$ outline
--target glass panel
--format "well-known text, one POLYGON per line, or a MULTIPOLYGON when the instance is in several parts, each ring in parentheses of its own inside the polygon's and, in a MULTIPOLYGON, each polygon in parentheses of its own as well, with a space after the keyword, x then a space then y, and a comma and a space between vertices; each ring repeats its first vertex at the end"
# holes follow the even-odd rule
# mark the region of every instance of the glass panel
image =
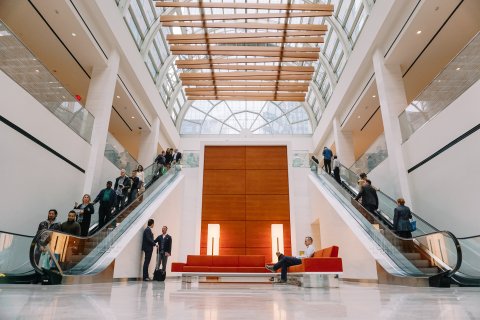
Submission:
POLYGON ((107 159, 114 164, 117 168, 126 170, 129 175, 133 170, 137 168, 139 164, 126 150, 109 132, 107 138, 104 154, 107 159))
POLYGON ((94 118, 63 86, 33 55, 11 32, 0 20, 0 69, 58 118, 86 141, 90 142, 93 128, 94 118))
POLYGON ((471 86, 480 79, 480 36, 477 34, 471 41, 439 74, 410 104, 406 109, 399 117, 402 136, 404 142, 417 130, 429 121, 436 115, 446 108, 471 86))
POLYGON ((23 235, 0 231, 0 283, 6 283, 10 282, 6 278, 15 276, 16 277, 20 276, 33 275, 34 271, 33 267, 31 266, 28 254, 34 236, 23 235))
POLYGON ((363 173, 361 172, 367 173, 372 170, 388 157, 388 152, 384 133, 382 133, 371 145, 365 152, 349 169, 358 174, 363 173))

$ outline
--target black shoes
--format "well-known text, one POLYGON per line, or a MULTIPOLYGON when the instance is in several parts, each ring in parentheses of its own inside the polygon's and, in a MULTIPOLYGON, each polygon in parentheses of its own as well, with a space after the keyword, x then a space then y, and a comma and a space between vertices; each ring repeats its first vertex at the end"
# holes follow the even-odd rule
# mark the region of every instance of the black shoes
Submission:
POLYGON ((271 272, 275 273, 276 272, 274 268, 272 267, 274 266, 269 265, 265 265, 265 269, 269 270, 271 272))
POLYGON ((148 278, 144 278, 143 281, 152 281, 152 279, 151 279, 147 277, 148 278))

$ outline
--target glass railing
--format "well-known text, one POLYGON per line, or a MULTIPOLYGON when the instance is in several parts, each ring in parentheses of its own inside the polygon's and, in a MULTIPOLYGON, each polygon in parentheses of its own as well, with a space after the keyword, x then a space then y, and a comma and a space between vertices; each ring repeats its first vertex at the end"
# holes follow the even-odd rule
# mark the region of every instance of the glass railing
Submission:
POLYGON ((118 168, 126 170, 127 174, 129 174, 138 167, 139 164, 136 159, 131 156, 125 148, 109 133, 108 133, 105 147, 104 156, 118 168))
POLYGON ((93 128, 94 118, 62 85, 48 70, 22 43, 6 26, 0 19, 0 69, 24 89, 58 118, 86 141, 90 143, 93 128))
POLYGON ((454 280, 459 284, 465 286, 480 286, 480 234, 475 236, 459 238, 458 239, 462 248, 463 260, 462 264, 459 270, 455 275, 454 280))
POLYGON ((0 231, 0 283, 23 282, 20 278, 24 278, 25 282, 30 282, 29 277, 34 275, 34 270, 30 263, 28 254, 31 243, 34 237, 32 236, 0 231))
MULTIPOLYGON (((378 246, 396 265, 401 271, 400 275, 415 277, 426 277, 430 279, 436 279, 444 276, 449 277, 459 269, 462 259, 462 253, 458 241, 454 235, 447 231, 430 230, 425 227, 412 233, 412 238, 408 239, 400 237, 395 233, 381 215, 374 214, 365 209, 359 202, 355 201, 352 195, 359 188, 355 186, 350 187, 349 183, 353 182, 353 173, 349 174, 346 168, 341 169, 351 176, 349 182, 344 184, 337 183, 332 176, 319 169, 317 175, 320 181, 343 206, 378 246)), ((380 210, 389 210, 387 205, 380 204, 380 210)), ((379 202, 385 201, 379 196, 379 202)), ((347 175, 342 174, 342 180, 347 175)), ((358 180, 358 176, 355 180, 355 185, 358 180)))
POLYGON ((102 271, 100 267, 93 267, 99 260, 144 212, 147 207, 171 184, 178 175, 179 167, 173 166, 164 175, 159 177, 155 175, 156 169, 154 164, 148 168, 150 173, 145 175, 146 187, 145 192, 137 198, 118 214, 111 219, 101 228, 97 230, 91 235, 87 237, 78 237, 59 232, 49 230, 45 230, 34 238, 30 250, 30 260, 36 271, 40 273, 44 273, 50 271, 63 275, 75 275, 94 274, 102 271), (38 262, 34 258, 35 251, 48 252, 48 262, 42 261, 38 262))
POLYGON ((409 139, 412 134, 439 113, 447 107, 472 85, 480 79, 480 37, 478 33, 464 48, 437 76, 410 104, 405 111, 400 114, 399 119, 403 142, 409 139))
POLYGON ((363 172, 368 173, 376 167, 383 161, 388 157, 388 152, 384 133, 382 133, 372 144, 367 150, 349 169, 358 174, 363 172))

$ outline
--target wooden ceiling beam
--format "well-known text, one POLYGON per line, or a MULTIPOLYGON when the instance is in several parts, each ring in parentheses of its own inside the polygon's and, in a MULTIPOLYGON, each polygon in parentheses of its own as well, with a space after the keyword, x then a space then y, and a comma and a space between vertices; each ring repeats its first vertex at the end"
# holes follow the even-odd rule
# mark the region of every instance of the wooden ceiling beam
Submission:
POLYGON ((276 71, 286 71, 305 72, 314 73, 314 66, 275 66, 253 65, 242 65, 220 64, 205 64, 203 65, 193 65, 182 67, 177 67, 181 69, 209 69, 232 70, 253 70, 276 71))
POLYGON ((300 30, 323 31, 327 31, 327 26, 318 24, 286 24, 282 23, 278 24, 270 23, 234 23, 212 22, 193 22, 173 21, 168 22, 162 22, 162 26, 177 27, 207 28, 222 28, 245 29, 260 29, 283 30, 300 30))
POLYGON ((223 20, 230 21, 228 20, 263 19, 273 19, 280 18, 278 19, 301 17, 320 17, 331 16, 333 12, 327 11, 305 11, 301 12, 290 12, 268 13, 258 13, 236 14, 216 14, 194 15, 164 15, 160 16, 160 22, 185 21, 208 21, 223 20))
POLYGON ((233 80, 235 81, 229 80, 183 80, 182 83, 185 86, 214 86, 219 87, 226 86, 224 87, 237 86, 252 86, 256 87, 273 86, 305 86, 308 88, 310 82, 302 81, 257 81, 251 80, 243 81, 233 80))
POLYGON ((225 39, 248 38, 262 38, 273 37, 296 36, 319 36, 327 34, 325 31, 296 31, 288 30, 284 32, 262 32, 240 33, 220 33, 198 34, 171 34, 167 35, 167 41, 176 40, 195 40, 199 39, 203 40, 210 39, 225 39))
POLYGON ((178 74, 181 79, 197 79, 213 77, 217 78, 224 77, 233 77, 238 76, 243 77, 252 76, 250 77, 259 76, 264 76, 277 75, 278 73, 286 75, 304 75, 304 72, 288 71, 261 71, 257 72, 253 71, 240 71, 236 72, 183 72, 178 74))
POLYGON ((277 86, 251 87, 240 87, 242 86, 234 87, 219 87, 211 86, 208 87, 185 88, 185 93, 190 94, 199 93, 206 94, 214 92, 237 91, 265 91, 269 92, 277 90, 281 92, 307 92, 309 87, 301 86, 281 86, 275 87, 277 86))
POLYGON ((221 39, 195 39, 185 40, 181 39, 177 40, 168 40, 169 44, 204 44, 208 41, 209 44, 226 44, 249 43, 316 43, 324 43, 324 37, 319 36, 307 37, 292 36, 288 38, 288 36, 284 38, 280 37, 254 38, 235 38, 227 39, 229 38, 221 39))
MULTIPOLYGON (((201 55, 231 56, 241 56, 264 57, 276 57, 299 58, 307 58, 311 61, 316 61, 319 57, 319 53, 301 52, 278 52, 254 51, 218 51, 214 49, 198 51, 191 51, 171 50, 172 54, 177 55, 188 55, 192 56, 201 55)), ((282 59, 283 62, 286 59, 282 59)))
POLYGON ((335 6, 328 4, 285 4, 263 3, 235 3, 213 2, 187 2, 181 1, 175 2, 161 1, 157 1, 156 4, 157 7, 172 7, 195 8, 220 8, 243 9, 253 9, 276 10, 284 10, 307 11, 329 11, 333 12, 335 6))
POLYGON ((170 46, 170 51, 205 51, 209 50, 214 51, 231 51, 235 52, 250 51, 273 52, 312 52, 316 53, 320 52, 320 48, 316 47, 291 47, 269 46, 212 46, 208 47, 207 45, 174 45, 170 46))
POLYGON ((232 91, 228 92, 223 92, 220 94, 216 94, 213 92, 206 94, 201 93, 189 94, 186 96, 190 97, 213 96, 217 95, 228 96, 249 97, 266 97, 275 96, 284 98, 288 97, 301 98, 299 97, 304 98, 305 97, 305 93, 281 93, 275 94, 272 92, 265 93, 249 92, 241 92, 232 91))
POLYGON ((281 74, 279 75, 266 75, 244 76, 223 76, 219 77, 215 76, 209 76, 211 77, 206 76, 202 78, 182 78, 182 83, 184 79, 185 80, 311 80, 313 75, 307 74, 281 74))
POLYGON ((187 100, 214 100, 235 101, 288 101, 303 102, 305 101, 305 97, 278 97, 272 94, 271 96, 259 97, 232 96, 201 96, 187 97, 187 100))
POLYGON ((289 62, 314 61, 308 58, 291 58, 271 57, 266 58, 243 58, 221 59, 217 58, 209 59, 187 59, 185 60, 177 59, 176 62, 177 67, 185 68, 187 66, 203 64, 209 64, 213 65, 218 64, 228 64, 249 63, 253 63, 276 62, 285 62, 285 63, 289 62))

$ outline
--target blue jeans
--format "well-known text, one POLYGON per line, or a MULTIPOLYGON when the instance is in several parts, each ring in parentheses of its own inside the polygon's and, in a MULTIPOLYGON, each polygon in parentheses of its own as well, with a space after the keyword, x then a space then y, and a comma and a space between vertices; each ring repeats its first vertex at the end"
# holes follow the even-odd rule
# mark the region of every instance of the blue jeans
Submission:
POLYGON ((279 261, 272 267, 276 270, 280 268, 281 268, 281 279, 285 281, 287 280, 287 273, 288 267, 296 265, 300 265, 302 262, 302 260, 295 257, 285 256, 283 255, 279 257, 279 261))

